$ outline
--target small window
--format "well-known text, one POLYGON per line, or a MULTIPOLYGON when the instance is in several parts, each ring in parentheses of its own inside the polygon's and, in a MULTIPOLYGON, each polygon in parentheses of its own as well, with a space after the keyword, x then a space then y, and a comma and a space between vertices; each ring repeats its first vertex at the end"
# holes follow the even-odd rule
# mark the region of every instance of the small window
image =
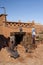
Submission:
POLYGON ((12 23, 10 23, 10 26, 12 26, 12 23))
POLYGON ((8 26, 8 24, 7 22, 5 26, 8 26))

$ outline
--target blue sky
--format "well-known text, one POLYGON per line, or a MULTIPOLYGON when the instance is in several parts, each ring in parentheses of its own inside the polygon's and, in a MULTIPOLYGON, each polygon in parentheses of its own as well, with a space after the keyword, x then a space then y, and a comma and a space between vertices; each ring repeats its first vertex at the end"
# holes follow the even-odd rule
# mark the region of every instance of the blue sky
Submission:
MULTIPOLYGON (((4 7, 3 6, 7 9, 6 10, 7 15, 8 13, 7 20, 12 21, 16 21, 20 20, 24 22, 26 22, 30 21, 30 23, 33 19, 36 23, 40 23, 43 24, 43 0, 0 0, 0 7, 4 7)), ((0 14, 5 12, 4 11, 4 10, 0 8, 0 14)))

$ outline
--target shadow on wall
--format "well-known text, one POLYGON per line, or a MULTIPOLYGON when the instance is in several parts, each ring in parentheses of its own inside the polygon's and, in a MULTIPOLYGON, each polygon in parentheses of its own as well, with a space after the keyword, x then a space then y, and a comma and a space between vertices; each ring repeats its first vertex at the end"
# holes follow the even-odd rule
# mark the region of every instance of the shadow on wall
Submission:
MULTIPOLYGON (((2 48, 9 47, 10 39, 10 37, 6 38, 4 35, 0 35, 0 52, 2 48)), ((15 48, 19 43, 20 45, 20 43, 23 39, 24 34, 15 34, 15 46, 14 44, 15 48)))
POLYGON ((2 48, 8 47, 8 43, 10 39, 9 36, 7 39, 4 35, 0 35, 0 52, 2 48))

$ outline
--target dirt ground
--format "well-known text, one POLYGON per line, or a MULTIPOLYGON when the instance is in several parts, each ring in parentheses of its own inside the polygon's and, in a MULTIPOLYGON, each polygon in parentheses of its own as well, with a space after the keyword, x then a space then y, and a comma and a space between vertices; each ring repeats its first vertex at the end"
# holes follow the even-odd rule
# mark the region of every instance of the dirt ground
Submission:
POLYGON ((36 49, 32 50, 32 53, 27 53, 25 52, 25 48, 23 46, 19 45, 18 46, 18 51, 20 55, 20 57, 15 59, 10 57, 8 52, 7 49, 7 48, 2 49, 0 52, 0 65, 43 65, 43 44, 39 43, 41 44, 38 44, 36 49))

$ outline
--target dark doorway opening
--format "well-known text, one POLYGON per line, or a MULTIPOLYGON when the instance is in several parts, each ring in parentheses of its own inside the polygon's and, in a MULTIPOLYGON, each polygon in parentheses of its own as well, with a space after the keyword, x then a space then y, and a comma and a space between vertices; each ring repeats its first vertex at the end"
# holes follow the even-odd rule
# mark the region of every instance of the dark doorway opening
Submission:
POLYGON ((19 33, 21 32, 16 32, 14 33, 15 39, 15 46, 16 46, 21 43, 25 34, 25 32, 19 33))

